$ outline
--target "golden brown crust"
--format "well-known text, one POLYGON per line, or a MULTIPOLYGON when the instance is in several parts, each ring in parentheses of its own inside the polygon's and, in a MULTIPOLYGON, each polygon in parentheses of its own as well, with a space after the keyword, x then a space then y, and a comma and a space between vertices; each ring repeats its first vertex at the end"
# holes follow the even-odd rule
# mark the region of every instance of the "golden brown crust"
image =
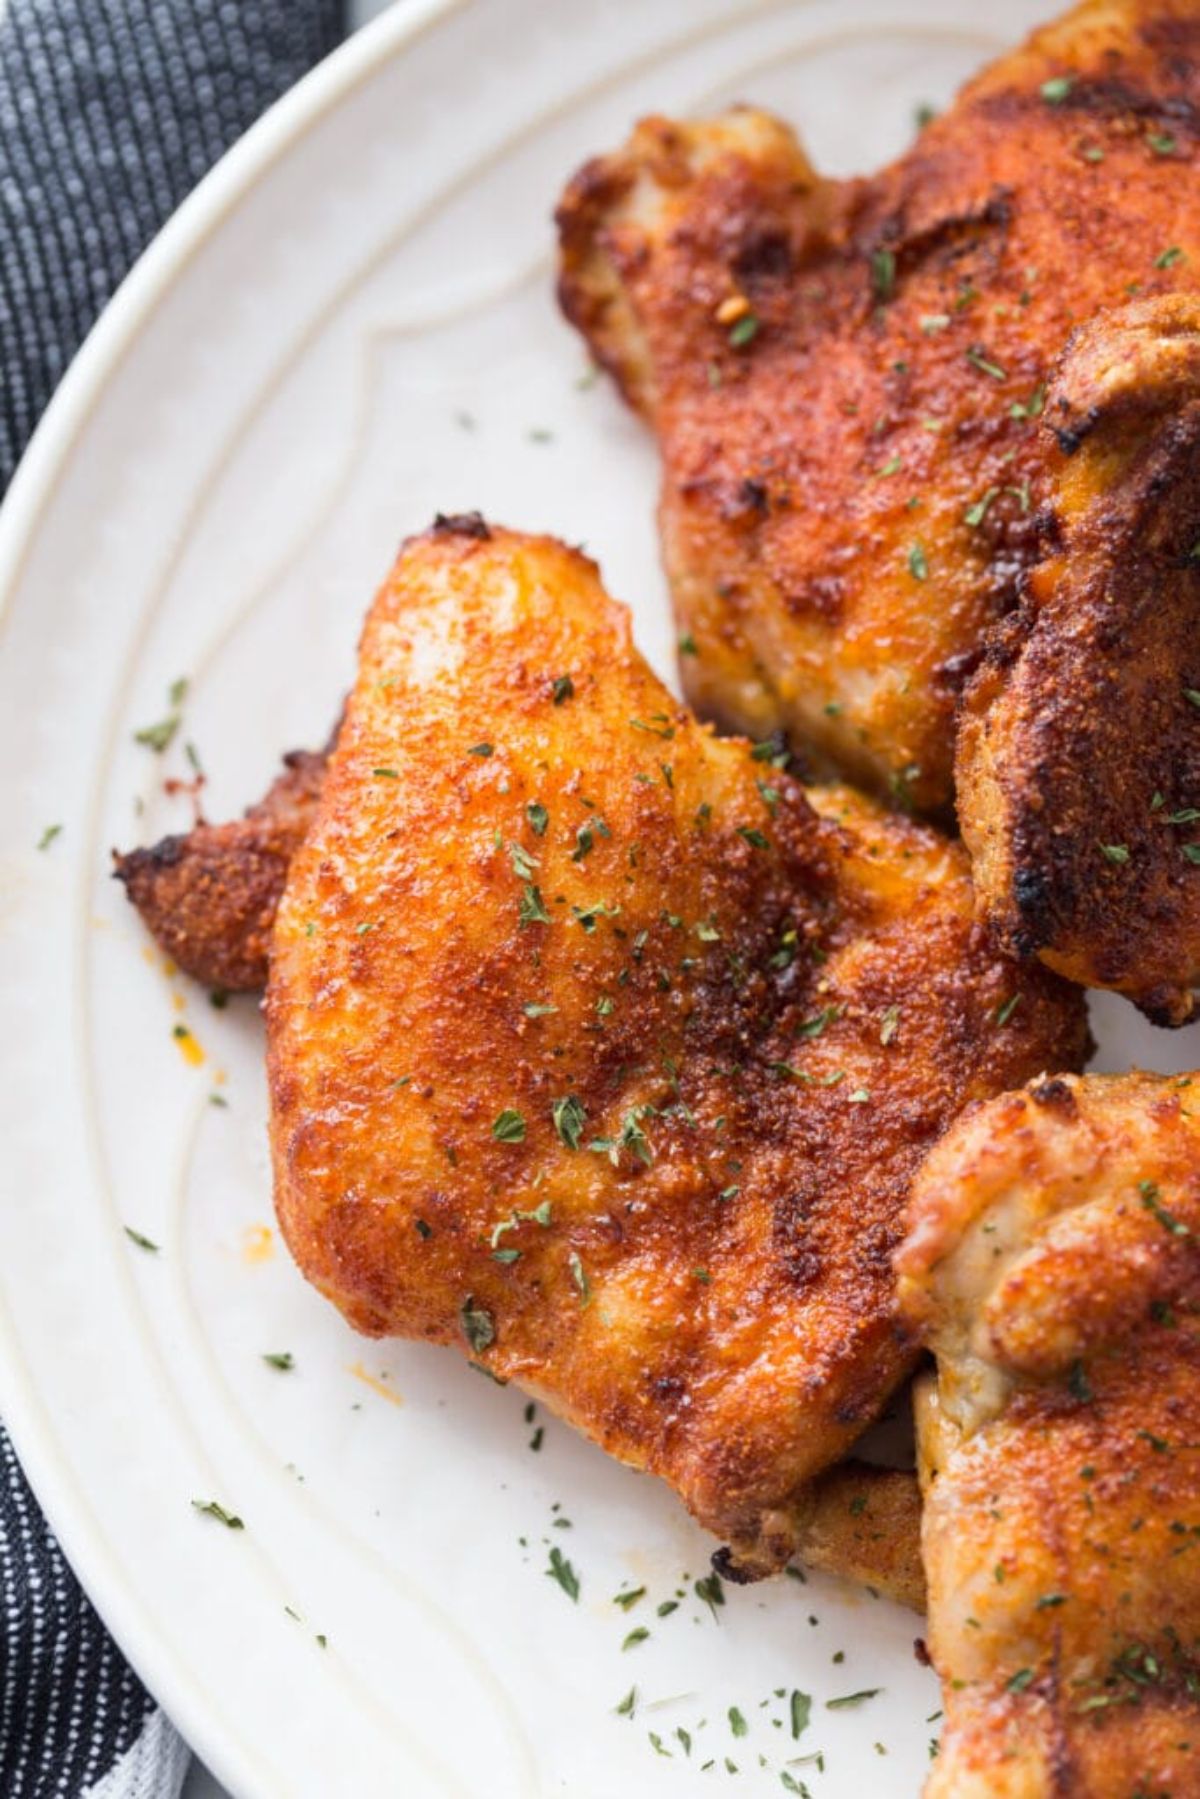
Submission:
POLYGON ((997 636, 964 701, 957 765, 960 818, 982 909, 1013 954, 1033 953, 1075 981, 1127 993, 1158 1023, 1181 1024, 1193 1014, 1192 984, 1200 977, 1200 370, 1200 297, 1185 295, 1139 301, 1100 316, 1075 335, 1048 392, 1045 431, 1055 441, 1054 486, 1044 525, 1049 553, 1029 577, 1021 606, 997 636))
POLYGON ((680 660, 689 697, 705 713, 761 737, 780 725, 854 778, 933 810, 950 802, 956 700, 989 628, 1015 604, 1020 574, 1035 554, 1051 444, 1037 424, 1043 386, 1073 327, 1130 295, 1194 291, 1200 268, 1194 198, 1200 91, 1200 10, 1194 0, 1088 0, 974 81, 899 161, 872 179, 837 184, 820 180, 786 127, 761 113, 736 111, 699 125, 647 119, 620 151, 589 163, 567 190, 559 212, 563 307, 659 434, 663 458, 662 541, 679 622, 697 649, 680 660))
POLYGON ((113 852, 114 871, 153 937, 183 972, 216 990, 259 991, 266 985, 268 952, 275 914, 289 865, 313 815, 325 767, 325 753, 295 751, 284 757, 284 768, 262 800, 250 807, 242 819, 217 825, 201 823, 187 833, 168 836, 152 846, 125 853, 113 852))
POLYGON ((811 1484, 808 1507, 801 1515, 795 1556, 806 1566, 841 1576, 920 1612, 925 1607, 925 1584, 920 1545, 921 1499, 915 1475, 851 1460, 838 1465, 811 1484))
POLYGON ((902 1306, 936 1351, 939 1377, 918 1399, 918 1436, 925 1493, 923 1540, 929 1591, 929 1647, 944 1685, 947 1721, 926 1799, 1046 1799, 1055 1794, 1124 1799, 1137 1792, 1195 1795, 1200 1727, 1200 1247, 1200 1076, 1057 1077, 974 1109, 938 1144, 913 1188, 910 1234, 897 1258, 902 1306))
POLYGON ((604 595, 591 562, 549 539, 445 527, 410 543, 368 615, 358 678, 310 833, 293 864, 276 925, 267 1008, 273 1151, 280 1222, 303 1271, 362 1329, 450 1343, 542 1397, 616 1455, 670 1479, 696 1514, 757 1571, 779 1565, 796 1548, 809 1478, 844 1454, 912 1362, 892 1312, 890 1257, 911 1171, 962 1104, 1045 1066, 1078 1065, 1085 1039, 1080 999, 1043 970, 1012 971, 976 923, 964 855, 933 831, 885 814, 843 789, 812 794, 740 740, 718 741, 672 700, 631 646, 628 615, 604 595))

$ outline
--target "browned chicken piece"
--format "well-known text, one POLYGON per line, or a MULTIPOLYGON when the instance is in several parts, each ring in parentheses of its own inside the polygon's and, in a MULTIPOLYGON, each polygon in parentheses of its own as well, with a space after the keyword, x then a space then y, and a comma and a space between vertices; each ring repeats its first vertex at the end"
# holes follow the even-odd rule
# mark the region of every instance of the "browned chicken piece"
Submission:
POLYGON ((797 741, 853 778, 930 811, 951 801, 956 701, 990 628, 1015 605, 1023 572, 1040 552, 1039 515, 1059 453, 1040 423, 1048 374, 1075 327, 1130 296, 1195 291, 1200 269, 1196 163, 1200 126, 1200 4, 1195 0, 1088 0, 977 77, 898 161, 874 177, 836 183, 818 176, 788 127, 760 111, 738 109, 704 122, 643 121, 623 149, 585 165, 559 209, 562 305, 657 435, 662 449, 662 549, 681 629, 685 690, 702 713, 760 737, 784 725, 797 741))
POLYGON ((1030 573, 1021 604, 1002 629, 966 694, 958 750, 959 814, 981 904, 1014 954, 1034 953, 1073 981, 1126 992, 1159 1024, 1180 1024, 1191 1016, 1200 962, 1200 296, 1188 295, 1133 302, 1080 328, 1049 389, 1045 429, 1059 444, 1043 527, 1049 553, 1030 573))
POLYGON ((780 1566, 810 1530, 812 1478, 843 1456, 911 1365, 913 1352, 894 1315, 891 1258, 912 1172, 961 1106, 1048 1066, 1077 1066, 1086 1046, 1080 995, 1035 964, 1014 970, 976 924, 964 853, 935 833, 836 788, 807 796, 776 756, 712 734, 674 701, 632 647, 627 613, 604 595, 592 562, 552 540, 493 530, 476 518, 447 522, 407 546, 367 617, 358 676, 310 830, 290 869, 273 940, 267 1004, 271 1130, 279 1221, 302 1270, 362 1331, 450 1343, 499 1379, 513 1379, 621 1458, 670 1480, 697 1517, 730 1546, 724 1569, 752 1575, 780 1566))
POLYGON ((326 753, 296 751, 284 757, 284 768, 263 799, 250 807, 241 819, 217 825, 201 823, 187 833, 167 836, 151 847, 113 854, 114 871, 156 941, 185 973, 218 991, 258 991, 265 987, 270 936, 287 869, 311 821, 324 773, 326 753))
MULTIPOLYGON (((921 1550, 921 1497, 917 1479, 911 1472, 884 1468, 853 1460, 838 1464, 811 1484, 797 1513, 796 1559, 813 1568, 842 1577, 918 1611, 924 1610, 926 1595, 921 1550)), ((724 1565, 718 1554, 717 1567, 724 1565)))
POLYGON ((925 1493, 923 1544, 929 1591, 929 1646, 945 1691, 946 1724, 925 1799, 1195 1799, 1200 1790, 1200 1078, 1135 1075, 1047 1079, 970 1111, 933 1152, 914 1186, 910 1233, 898 1257, 901 1303, 937 1354, 937 1373, 918 1403, 918 1442, 925 1493))

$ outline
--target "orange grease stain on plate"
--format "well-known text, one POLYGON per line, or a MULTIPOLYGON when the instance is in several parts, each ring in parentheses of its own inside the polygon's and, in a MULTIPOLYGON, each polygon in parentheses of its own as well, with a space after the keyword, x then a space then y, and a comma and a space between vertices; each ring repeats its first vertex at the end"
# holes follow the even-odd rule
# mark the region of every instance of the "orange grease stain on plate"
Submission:
POLYGON ((180 1022, 173 1026, 173 1037, 187 1063, 194 1068, 202 1065, 205 1059, 205 1052, 188 1027, 180 1022))
POLYGON ((397 1406, 402 1406, 403 1400, 399 1392, 389 1385, 386 1378, 374 1376, 367 1371, 360 1361, 349 1366, 348 1372, 390 1403, 397 1406))
POLYGON ((265 1225, 248 1226, 243 1233, 242 1242, 242 1259, 249 1266, 259 1265, 269 1260, 274 1252, 274 1240, 271 1228, 265 1225))

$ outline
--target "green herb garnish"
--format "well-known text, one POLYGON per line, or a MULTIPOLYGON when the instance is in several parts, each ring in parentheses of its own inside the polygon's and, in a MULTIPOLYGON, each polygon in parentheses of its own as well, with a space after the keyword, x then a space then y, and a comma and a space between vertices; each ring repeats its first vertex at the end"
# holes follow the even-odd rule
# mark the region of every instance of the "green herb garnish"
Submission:
POLYGON ((872 291, 875 299, 882 304, 892 297, 895 288, 896 260, 894 252, 885 248, 871 252, 870 258, 870 270, 872 291))
POLYGON ((799 1690, 792 1690, 789 1702, 791 1736, 794 1740, 798 1740, 810 1723, 812 1707, 812 1699, 810 1695, 799 1690))
POLYGON ((578 1098, 572 1094, 554 1102, 551 1109, 554 1127, 564 1145, 572 1151, 578 1151, 586 1120, 586 1112, 578 1098))
POLYGON ((552 920, 545 907, 539 886, 527 880, 524 884, 518 910, 519 924, 521 928, 533 923, 550 924, 552 920))
POLYGON ((1008 379, 1006 371, 988 357, 981 346, 970 346, 965 353, 966 360, 975 368, 995 380, 1003 382, 1008 379))
POLYGON ((545 1572, 548 1577, 556 1581, 573 1602, 578 1602, 581 1585, 579 1578, 569 1560, 554 1545, 549 1552, 549 1566, 545 1572))
POLYGON ((982 524, 992 503, 1001 490, 997 487, 993 486, 986 491, 982 498, 971 505, 964 515, 964 522, 971 528, 975 528, 982 524))
POLYGON ((841 1006, 831 1004, 813 1017, 801 1023, 796 1029, 794 1035, 800 1039, 812 1040, 821 1036, 829 1024, 837 1020, 841 1012, 841 1006))
POLYGON ((1083 1361, 1076 1359, 1071 1365, 1068 1376, 1068 1389, 1072 1397, 1081 1403, 1088 1404, 1094 1402, 1094 1394, 1083 1361))
POLYGON ((134 734, 135 743, 149 747, 157 754, 164 753, 174 738, 182 722, 179 714, 172 714, 157 723, 137 730, 134 734))
POLYGON ((464 1336, 472 1352, 477 1355, 487 1350, 495 1340, 495 1326, 491 1314, 471 1296, 467 1296, 460 1309, 460 1321, 464 1336))
POLYGON ((215 1500, 204 1501, 193 1499, 191 1503, 194 1509, 202 1514, 213 1518, 231 1530, 241 1530, 245 1529, 243 1520, 238 1516, 229 1512, 215 1500))
POLYGON ((1011 403, 1009 410, 1011 418, 1020 420, 1037 418, 1043 413, 1045 400, 1045 386, 1039 386, 1033 392, 1028 401, 1015 401, 1011 403))
POLYGON ((1170 1234, 1184 1238, 1191 1236, 1190 1228, 1161 1203, 1160 1190, 1156 1183, 1148 1180, 1138 1182, 1138 1190, 1144 1208, 1149 1211, 1170 1234))
POLYGON ((581 1304, 584 1308, 589 1304, 591 1297, 591 1289, 590 1282, 577 1252, 572 1251, 567 1259, 573 1282, 580 1297, 581 1304))
POLYGON ((697 1597, 707 1604, 716 1619, 716 1607, 725 1605, 725 1597, 720 1577, 714 1572, 694 1583, 693 1589, 697 1597))

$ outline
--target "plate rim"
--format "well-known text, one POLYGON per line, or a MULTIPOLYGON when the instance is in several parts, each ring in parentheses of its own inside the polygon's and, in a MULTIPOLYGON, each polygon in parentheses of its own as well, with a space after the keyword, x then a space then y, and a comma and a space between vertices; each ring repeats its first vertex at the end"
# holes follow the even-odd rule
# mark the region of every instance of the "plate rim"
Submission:
MULTIPOLYGON (((386 10, 343 43, 266 111, 197 184, 120 283, 71 363, 27 447, 0 510, 0 639, 13 611, 12 600, 45 529, 46 516, 105 395, 120 378, 141 332, 190 273, 210 241, 317 127, 394 64, 427 34, 483 4, 485 0, 392 0, 386 10)), ((224 1786, 242 1799, 265 1799, 265 1789, 245 1759, 224 1710, 214 1705, 171 1653, 172 1628, 147 1613, 119 1560, 113 1557, 83 1500, 81 1477, 69 1454, 69 1433, 58 1425, 40 1389, 38 1365, 20 1336, 0 1288, 0 1412, 38 1502, 95 1609, 156 1702, 224 1786)))
MULTIPOLYGON (((11 601, 48 506, 77 441, 141 329, 211 237, 271 170, 324 118, 428 31, 476 0, 392 0, 386 10, 351 35, 267 108, 199 181, 136 260, 103 308, 47 405, 0 504, 0 642, 8 621, 11 601)), ((88 1600, 151 1696, 192 1750, 230 1793, 252 1793, 223 1719, 161 1656, 162 1632, 144 1619, 117 1566, 95 1541, 95 1522, 77 1506, 57 1434, 46 1413, 1 1293, 0 1331, 11 1353, 0 1355, 0 1415, 34 1497, 88 1600)))

